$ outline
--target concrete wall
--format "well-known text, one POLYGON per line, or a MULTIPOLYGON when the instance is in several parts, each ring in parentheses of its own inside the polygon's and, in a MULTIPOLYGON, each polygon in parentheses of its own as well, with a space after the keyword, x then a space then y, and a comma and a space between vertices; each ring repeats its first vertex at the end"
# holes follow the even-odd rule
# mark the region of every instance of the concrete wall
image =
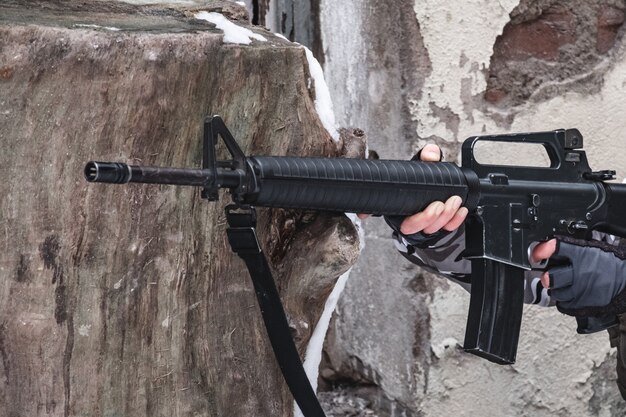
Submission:
MULTIPOLYGON (((363 127, 369 135, 370 146, 384 158, 407 158, 426 142, 435 142, 444 148, 447 160, 458 160, 460 143, 469 135, 577 127, 583 133, 590 163, 593 169, 617 169, 619 177, 626 177, 626 98, 626 41, 623 35, 625 1, 597 0, 548 1, 472 0, 451 2, 443 0, 400 0, 392 2, 344 0, 322 2, 321 16, 326 78, 332 93, 338 125, 363 127)), ((461 352, 457 345, 463 340, 469 295, 457 286, 419 270, 394 252, 387 228, 379 218, 366 221, 366 248, 343 293, 326 346, 326 358, 322 371, 328 392, 321 393, 333 415, 426 416, 623 416, 626 410, 614 385, 615 354, 605 333, 589 336, 576 335, 574 320, 552 309, 526 306, 517 365, 499 366, 461 352)))

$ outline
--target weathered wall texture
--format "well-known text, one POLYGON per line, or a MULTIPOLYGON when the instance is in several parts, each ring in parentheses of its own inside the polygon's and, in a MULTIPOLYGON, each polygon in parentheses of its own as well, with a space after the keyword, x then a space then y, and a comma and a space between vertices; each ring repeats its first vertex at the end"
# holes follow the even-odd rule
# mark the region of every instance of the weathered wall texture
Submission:
MULTIPOLYGON (((437 142, 444 150, 448 160, 457 160, 461 141, 473 134, 544 130, 575 126, 584 134, 590 163, 594 169, 617 169, 619 177, 626 177, 624 129, 626 73, 625 4, 624 0, 564 1, 524 0, 471 0, 453 3, 443 0, 385 2, 348 0, 340 2, 322 2, 321 15, 326 77, 332 91, 338 124, 359 126, 368 132, 371 147, 384 158, 407 158, 426 142, 437 142)), ((322 394, 337 417, 358 409, 362 415, 397 416, 623 416, 626 410, 613 383, 615 356, 604 333, 591 336, 576 335, 574 320, 547 308, 526 306, 517 365, 501 367, 461 352, 456 345, 463 340, 469 296, 461 288, 418 270, 394 252, 387 227, 378 218, 366 221, 366 248, 344 291, 326 346, 326 360, 322 370, 328 392, 322 394)))

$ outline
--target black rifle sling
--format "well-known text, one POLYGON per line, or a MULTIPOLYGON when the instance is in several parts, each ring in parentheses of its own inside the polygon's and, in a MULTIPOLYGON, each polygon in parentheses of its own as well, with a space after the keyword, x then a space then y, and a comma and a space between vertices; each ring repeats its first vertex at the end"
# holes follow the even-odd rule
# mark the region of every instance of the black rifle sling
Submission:
POLYGON ((305 372, 297 350, 293 341, 287 319, 267 261, 260 247, 256 233, 256 216, 254 207, 245 212, 235 212, 236 206, 229 206, 225 209, 228 225, 227 234, 229 242, 234 252, 238 254, 244 261, 249 271, 265 325, 276 359, 288 386, 297 404, 305 417, 326 417, 305 372))

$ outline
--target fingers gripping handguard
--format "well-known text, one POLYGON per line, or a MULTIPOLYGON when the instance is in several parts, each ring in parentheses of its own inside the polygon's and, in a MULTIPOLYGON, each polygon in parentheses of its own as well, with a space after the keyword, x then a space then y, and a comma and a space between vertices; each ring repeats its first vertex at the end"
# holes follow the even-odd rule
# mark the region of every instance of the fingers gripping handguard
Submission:
POLYGON ((575 239, 567 236, 557 236, 557 244, 555 253, 551 258, 559 265, 549 269, 550 285, 550 296, 557 301, 557 307, 562 313, 573 316, 582 317, 608 315, 616 315, 626 312, 626 248, 600 241, 575 239))

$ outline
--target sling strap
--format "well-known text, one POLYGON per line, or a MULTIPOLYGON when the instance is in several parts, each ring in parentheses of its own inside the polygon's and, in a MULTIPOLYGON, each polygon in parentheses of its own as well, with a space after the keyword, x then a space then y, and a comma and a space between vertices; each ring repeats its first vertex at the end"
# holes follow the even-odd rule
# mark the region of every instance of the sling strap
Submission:
POLYGON ((246 206, 229 205, 225 209, 228 225, 227 234, 232 250, 243 259, 250 274, 269 339, 279 366, 289 388, 304 417, 326 417, 305 372, 297 350, 292 338, 287 319, 267 260, 260 247, 256 232, 256 213, 254 207, 246 206))

